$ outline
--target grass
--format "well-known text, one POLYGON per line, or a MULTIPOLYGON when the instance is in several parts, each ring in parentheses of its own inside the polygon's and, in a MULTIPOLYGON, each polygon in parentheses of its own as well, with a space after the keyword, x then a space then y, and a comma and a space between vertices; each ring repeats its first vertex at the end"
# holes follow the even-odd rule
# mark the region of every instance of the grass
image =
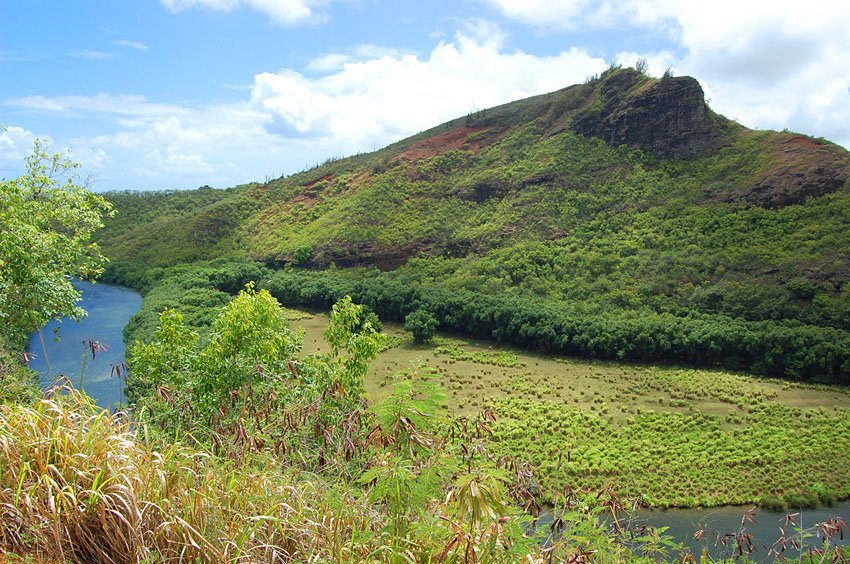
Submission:
MULTIPOLYGON (((491 446, 495 453, 528 459, 535 469, 545 497, 551 500, 562 495, 566 486, 594 491, 615 482, 628 494, 643 494, 645 504, 658 507, 687 507, 768 502, 793 505, 796 496, 818 497, 811 489, 820 483, 833 496, 850 497, 850 478, 841 470, 850 464, 850 395, 845 388, 797 383, 714 370, 632 365, 567 359, 530 353, 473 340, 439 335, 430 345, 415 346, 397 324, 385 323, 385 330, 395 343, 371 363, 365 390, 373 402, 386 397, 397 374, 418 362, 435 368, 447 393, 446 408, 455 415, 468 416, 490 407, 499 415, 491 446)), ((326 316, 315 314, 293 322, 305 330, 305 352, 318 351, 326 316)))
POLYGON ((373 526, 369 512, 316 477, 288 478, 276 464, 257 459, 241 464, 180 446, 148 443, 143 429, 137 434, 125 419, 100 410, 82 396, 74 392, 29 406, 0 405, 0 507, 4 513, 0 531, 0 550, 34 557, 36 561, 76 561, 102 563, 188 561, 224 562, 361 560, 373 547, 352 543, 352 536, 373 526))

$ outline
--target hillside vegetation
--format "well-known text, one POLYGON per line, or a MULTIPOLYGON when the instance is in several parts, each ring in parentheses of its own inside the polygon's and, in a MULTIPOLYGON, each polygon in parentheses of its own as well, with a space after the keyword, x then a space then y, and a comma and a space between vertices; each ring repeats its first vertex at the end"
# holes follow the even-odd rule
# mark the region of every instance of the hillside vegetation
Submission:
POLYGON ((372 307, 383 319, 401 320, 414 309, 427 308, 438 318, 441 328, 555 352, 606 358, 716 365, 785 377, 850 382, 850 155, 830 142, 792 133, 749 130, 710 111, 697 82, 689 77, 653 79, 630 69, 612 68, 599 78, 563 90, 471 114, 372 153, 329 162, 317 168, 264 184, 245 185, 228 191, 202 190, 164 194, 113 193, 108 196, 119 212, 99 237, 112 262, 106 278, 142 287, 158 268, 210 259, 253 260, 280 271, 267 287, 285 303, 325 307, 347 294, 372 307))

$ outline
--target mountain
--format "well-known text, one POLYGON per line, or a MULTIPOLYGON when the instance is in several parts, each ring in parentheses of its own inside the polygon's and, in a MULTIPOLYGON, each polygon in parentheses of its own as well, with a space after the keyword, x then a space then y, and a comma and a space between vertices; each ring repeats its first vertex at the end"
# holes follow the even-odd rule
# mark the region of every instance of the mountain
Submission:
MULTIPOLYGON (((204 189, 166 193, 109 193, 119 212, 99 237, 111 260, 110 279, 132 283, 140 271, 212 259, 255 260, 275 269, 287 268, 288 284, 307 285, 330 280, 350 291, 354 280, 467 293, 539 309, 545 307, 580 320, 599 318, 600 328, 653 319, 654 329, 629 329, 624 347, 605 337, 600 344, 586 344, 588 329, 576 328, 566 345, 518 338, 521 328, 509 330, 506 339, 530 346, 606 357, 716 364, 795 377, 850 378, 850 357, 832 349, 850 340, 850 153, 836 144, 790 132, 752 131, 710 110, 697 80, 687 77, 652 78, 631 69, 613 68, 586 83, 467 115, 371 153, 328 162, 316 168, 263 184, 248 184, 225 191, 204 189), (706 347, 683 352, 688 345, 653 344, 651 354, 634 352, 634 336, 642 331, 654 339, 670 325, 672 338, 702 333, 705 324, 717 328, 706 347), (762 336, 730 353, 717 340, 762 336), (777 359, 802 348, 812 349, 805 361, 777 359)), ((425 302, 421 296, 390 312, 396 318, 425 302)), ((464 325, 442 318, 444 327, 467 331, 464 325)), ((493 327, 477 333, 503 338, 493 327)))

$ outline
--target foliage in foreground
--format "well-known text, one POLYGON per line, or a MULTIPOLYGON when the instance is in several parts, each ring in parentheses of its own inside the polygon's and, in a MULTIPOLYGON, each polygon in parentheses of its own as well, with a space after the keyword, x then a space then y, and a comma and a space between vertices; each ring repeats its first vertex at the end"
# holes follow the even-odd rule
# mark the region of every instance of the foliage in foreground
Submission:
POLYGON ((8 349, 4 340, 0 336, 0 404, 13 401, 30 402, 38 398, 38 388, 35 374, 24 366, 26 359, 25 355, 19 356, 8 349))
MULTIPOLYGON (((529 478, 527 468, 514 468, 513 486, 503 489, 504 473, 463 471, 445 498, 428 498, 428 485, 439 480, 432 468, 410 459, 410 449, 421 449, 414 436, 392 428, 409 416, 425 422, 420 407, 428 407, 426 400, 409 401, 410 387, 402 385, 393 398, 374 409, 384 439, 397 432, 397 448, 376 452, 372 466, 355 482, 342 482, 326 474, 283 471, 275 458, 257 455, 228 459, 185 446, 153 441, 146 429, 133 425, 125 413, 113 415, 94 406, 90 399, 70 389, 54 390, 52 398, 28 404, 0 404, 0 550, 20 555, 39 555, 53 561, 128 563, 159 561, 253 562, 319 561, 454 562, 516 562, 589 562, 657 561, 672 558, 681 549, 659 531, 631 524, 626 505, 609 490, 597 496, 573 496, 554 508, 552 524, 530 538, 523 537, 519 526, 527 520, 510 513, 498 516, 517 493, 516 486, 529 478), (518 543, 507 550, 498 541, 511 537, 518 543)), ((848 529, 842 520, 838 519, 799 530, 792 519, 771 551, 779 552, 802 540, 810 543, 816 534, 836 538, 848 529)), ((755 543, 743 520, 741 529, 726 535, 727 553, 747 562, 755 543)), ((811 561, 841 561, 842 554, 829 543, 812 551, 811 561)))
POLYGON ((464 473, 448 498, 422 496, 422 470, 399 450, 377 454, 372 469, 364 473, 359 482, 373 485, 362 490, 322 475, 283 473, 274 459, 250 456, 233 461, 181 445, 152 442, 144 431, 135 429, 125 414, 111 415, 71 389, 29 406, 10 404, 0 406, 0 479, 0 550, 22 555, 37 554, 64 561, 131 563, 148 561, 265 562, 310 561, 361 562, 365 561, 426 562, 517 561, 526 555, 531 563, 594 551, 609 562, 637 556, 595 521, 603 508, 591 510, 570 509, 570 529, 581 533, 573 539, 565 535, 542 550, 541 539, 523 537, 518 517, 506 514, 500 479, 477 472, 464 473))
POLYGON ((0 333, 13 348, 21 348, 30 332, 41 328, 52 318, 67 317, 80 318, 85 312, 75 304, 81 297, 72 284, 70 276, 90 279, 101 272, 104 259, 97 244, 91 241, 94 231, 102 226, 102 219, 112 208, 110 204, 81 185, 74 171, 78 166, 62 153, 50 154, 43 142, 37 139, 32 154, 26 158, 26 173, 18 179, 0 181, 0 329, 0 333))

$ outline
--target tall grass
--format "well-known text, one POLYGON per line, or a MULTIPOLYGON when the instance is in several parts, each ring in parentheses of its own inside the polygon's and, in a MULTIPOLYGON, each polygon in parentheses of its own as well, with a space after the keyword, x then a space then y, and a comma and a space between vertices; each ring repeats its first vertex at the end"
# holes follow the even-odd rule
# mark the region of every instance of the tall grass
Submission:
POLYGON ((145 439, 144 429, 134 430, 125 417, 100 410, 83 395, 69 390, 31 406, 0 405, 0 551, 39 555, 64 561, 107 563, 128 563, 144 561, 271 562, 298 560, 358 560, 350 551, 352 532, 371 528, 367 514, 350 498, 333 499, 333 491, 317 481, 287 479, 281 469, 258 460, 238 463, 204 454, 179 445, 154 445, 145 439))

